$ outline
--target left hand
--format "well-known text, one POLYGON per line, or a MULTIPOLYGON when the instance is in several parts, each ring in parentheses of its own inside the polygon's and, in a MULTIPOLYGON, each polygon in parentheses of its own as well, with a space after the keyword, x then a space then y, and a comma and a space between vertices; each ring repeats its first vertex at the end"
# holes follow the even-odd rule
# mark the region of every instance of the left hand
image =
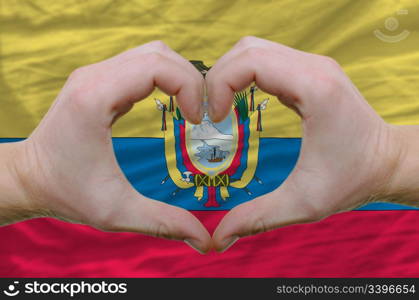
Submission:
POLYGON ((210 116, 215 121, 221 121, 229 111, 232 105, 234 93, 242 90, 253 82, 263 91, 277 96, 282 103, 295 111, 301 117, 303 129, 302 147, 298 161, 293 171, 277 190, 236 207, 229 212, 220 223, 213 236, 213 243, 216 250, 223 251, 233 244, 238 238, 293 224, 317 221, 332 214, 348 210, 385 196, 394 172, 398 165, 402 146, 398 140, 395 127, 384 122, 371 107, 333 59, 300 51, 269 41, 248 36, 240 41, 211 68, 206 77, 210 116))

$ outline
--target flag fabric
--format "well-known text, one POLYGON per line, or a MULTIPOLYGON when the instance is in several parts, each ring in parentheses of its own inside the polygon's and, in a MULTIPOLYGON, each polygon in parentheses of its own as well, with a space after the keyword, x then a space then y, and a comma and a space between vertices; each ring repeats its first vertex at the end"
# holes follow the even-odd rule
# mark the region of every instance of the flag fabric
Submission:
MULTIPOLYGON (((324 0, 302 1, 293 0, 260 2, 254 1, 127 1, 93 0, 89 1, 11 0, 0 3, 0 142, 12 142, 27 137, 40 121, 63 85, 67 77, 75 68, 100 61, 128 49, 153 40, 162 40, 204 72, 243 36, 252 35, 278 42, 305 51, 331 56, 336 59, 373 107, 387 122, 398 125, 419 123, 419 100, 416 94, 419 79, 418 24, 414 17, 419 13, 419 5, 413 1, 330 1, 324 0)), ((116 276, 159 277, 418 277, 419 210, 410 207, 386 203, 374 203, 349 212, 338 214, 316 223, 291 226, 263 234, 242 239, 224 254, 212 253, 202 256, 182 243, 129 233, 105 233, 84 225, 71 224, 48 218, 34 219, 0 228, 0 276, 29 277, 63 276, 108 277, 116 276)), ((185 121, 173 98, 158 91, 137 105, 113 126, 113 143, 117 159, 125 175, 135 188, 145 196, 185 208, 198 217, 211 232, 229 209, 273 190, 281 184, 292 170, 298 157, 301 140, 300 122, 297 115, 280 104, 275 97, 265 94, 252 86, 236 95, 231 113, 222 123, 214 123, 206 117, 200 125, 192 125, 185 121)))

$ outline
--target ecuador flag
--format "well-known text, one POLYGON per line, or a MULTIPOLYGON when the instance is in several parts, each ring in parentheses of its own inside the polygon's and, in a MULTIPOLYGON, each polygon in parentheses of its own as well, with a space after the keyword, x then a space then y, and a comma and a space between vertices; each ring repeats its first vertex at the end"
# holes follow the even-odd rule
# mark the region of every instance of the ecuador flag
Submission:
MULTIPOLYGON (((92 0, 88 1, 10 0, 0 2, 0 133, 1 143, 26 138, 41 120, 69 75, 75 68, 97 62, 152 40, 162 40, 194 64, 203 74, 243 36, 252 35, 278 42, 304 51, 330 56, 337 60, 376 111, 388 122, 394 124, 419 124, 419 100, 417 96, 419 78, 418 25, 419 4, 412 0, 398 1, 360 0, 206 1, 92 0)), ((116 276, 177 277, 418 277, 419 210, 404 206, 385 203, 373 203, 350 212, 338 214, 316 223, 292 226, 241 240, 224 254, 200 255, 182 243, 127 233, 106 233, 86 226, 66 223, 50 218, 35 219, 0 228, 0 276, 21 277, 69 276, 98 277, 116 276)), ((300 118, 274 98, 252 86, 236 95, 231 113, 220 123, 214 123, 206 116, 200 125, 193 125, 185 121, 173 98, 158 91, 137 105, 113 127, 113 144, 118 161, 127 178, 138 191, 148 197, 182 207, 191 211, 212 231, 228 210, 239 204, 274 190, 285 180, 297 161, 301 142, 300 118)))

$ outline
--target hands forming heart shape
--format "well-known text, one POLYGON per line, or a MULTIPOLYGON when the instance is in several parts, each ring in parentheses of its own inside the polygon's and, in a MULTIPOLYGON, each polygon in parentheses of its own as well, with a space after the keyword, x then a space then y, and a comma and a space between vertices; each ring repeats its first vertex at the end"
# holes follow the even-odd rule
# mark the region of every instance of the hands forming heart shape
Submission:
POLYGON ((253 37, 246 37, 241 40, 210 69, 205 79, 192 64, 161 42, 152 42, 130 50, 104 61, 77 69, 72 74, 45 117, 28 139, 10 146, 15 150, 13 167, 17 174, 19 191, 15 204, 19 212, 8 222, 29 217, 49 215, 72 222, 87 224, 108 231, 128 231, 184 241, 202 254, 213 248, 222 252, 239 238, 292 224, 317 221, 334 213, 351 209, 367 202, 388 197, 394 192, 391 187, 395 179, 393 174, 399 163, 401 145, 397 128, 384 122, 369 105, 335 61, 330 58, 300 51, 269 41, 253 37), (209 115, 213 121, 221 121, 231 110, 234 93, 242 90, 254 82, 261 90, 278 97, 279 101, 296 112, 301 117, 303 129, 303 142, 298 162, 286 181, 276 190, 232 209, 220 223, 212 237, 201 223, 189 211, 161 202, 145 198, 134 189, 124 176, 115 158, 111 137, 111 126, 121 116, 128 112, 136 102, 147 97, 157 87, 169 95, 174 95, 185 118, 192 123, 200 123, 203 113, 202 99, 206 88, 209 106, 209 115))

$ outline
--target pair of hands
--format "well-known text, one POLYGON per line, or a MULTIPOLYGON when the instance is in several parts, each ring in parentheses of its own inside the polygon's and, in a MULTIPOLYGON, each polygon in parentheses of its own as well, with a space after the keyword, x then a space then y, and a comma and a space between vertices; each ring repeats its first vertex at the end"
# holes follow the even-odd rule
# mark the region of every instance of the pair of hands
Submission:
POLYGON ((394 127, 385 123, 368 104, 335 61, 329 58, 296 50, 273 42, 253 37, 247 37, 242 39, 212 67, 204 79, 191 63, 160 42, 152 42, 130 50, 104 61, 80 68, 73 72, 43 120, 27 140, 16 144, 14 168, 23 196, 22 207, 25 217, 49 215, 72 222, 87 224, 108 231, 128 231, 184 241, 202 254, 213 248, 222 252, 239 238, 292 224, 316 221, 334 213, 351 209, 387 193, 386 188, 392 179, 393 170, 397 167, 399 148, 395 140, 394 127), (231 110, 234 93, 248 87, 253 81, 264 92, 277 96, 279 100, 301 116, 303 129, 303 142, 298 162, 289 177, 277 190, 234 208, 222 220, 212 238, 203 225, 189 211, 161 202, 145 198, 134 189, 124 176, 115 158, 111 138, 111 125, 121 116, 128 112, 137 101, 146 98, 156 86, 169 95, 174 95, 185 118, 192 123, 199 123, 203 114, 202 101, 205 87, 208 95, 210 117, 215 121, 221 121, 231 110))

